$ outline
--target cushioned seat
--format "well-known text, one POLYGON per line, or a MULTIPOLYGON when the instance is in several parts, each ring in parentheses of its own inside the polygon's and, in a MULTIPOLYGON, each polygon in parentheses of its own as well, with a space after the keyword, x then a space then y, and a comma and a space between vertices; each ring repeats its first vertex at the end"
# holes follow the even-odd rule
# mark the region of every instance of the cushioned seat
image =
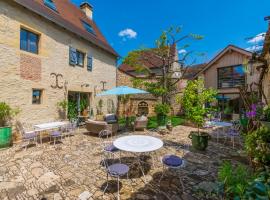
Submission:
POLYGON ((129 170, 129 167, 127 165, 123 164, 113 164, 109 166, 108 167, 108 173, 112 176, 121 176, 127 174, 129 170))
POLYGON ((51 134, 52 137, 60 137, 61 136, 61 132, 59 131, 53 131, 51 134))
POLYGON ((180 167, 182 165, 183 161, 180 157, 173 155, 167 155, 163 157, 162 162, 169 167, 180 167))
POLYGON ((119 150, 120 149, 118 149, 112 144, 109 145, 104 148, 105 151, 111 152, 115 152, 119 150))
POLYGON ((37 133, 33 131, 29 131, 31 132, 25 132, 23 135, 23 139, 35 139, 33 138, 37 137, 37 133))
POLYGON ((238 131, 234 129, 230 129, 228 133, 229 136, 239 136, 239 132, 238 131))

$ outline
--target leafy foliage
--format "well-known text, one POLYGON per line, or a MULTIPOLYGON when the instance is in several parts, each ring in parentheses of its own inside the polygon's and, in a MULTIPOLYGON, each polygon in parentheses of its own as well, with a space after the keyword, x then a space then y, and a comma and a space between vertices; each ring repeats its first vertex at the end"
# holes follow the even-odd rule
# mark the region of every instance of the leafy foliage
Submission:
POLYGON ((250 181, 247 187, 243 196, 243 199, 252 199, 269 200, 270 198, 270 171, 268 167, 266 170, 260 172, 254 180, 250 181))
POLYGON ((77 118, 78 113, 77 112, 77 103, 74 101, 69 100, 68 103, 68 119, 71 121, 77 118))
POLYGON ((250 173, 248 169, 244 166, 242 165, 238 165, 235 169, 230 162, 227 161, 223 163, 223 164, 219 170, 218 175, 218 180, 223 183, 224 187, 224 191, 227 197, 227 199, 230 199, 230 197, 236 197, 236 196, 241 198, 244 196, 245 190, 248 185, 248 180, 251 180, 250 173))
POLYGON ((184 41, 186 39, 201 40, 202 36, 195 34, 189 34, 182 36, 180 34, 182 29, 179 27, 175 28, 171 27, 167 31, 163 31, 162 33, 156 42, 156 47, 151 49, 147 48, 136 50, 131 52, 124 58, 123 63, 128 65, 134 68, 138 73, 143 74, 151 79, 136 78, 133 81, 134 88, 135 87, 143 88, 155 96, 161 98, 162 103, 171 104, 172 97, 176 95, 180 91, 177 91, 177 84, 182 78, 186 69, 185 66, 190 64, 187 64, 187 57, 192 53, 190 52, 186 53, 183 57, 176 57, 175 47, 180 46, 185 49, 189 47, 189 45, 180 45, 179 43, 184 41), (149 65, 156 69, 157 69, 158 73, 153 73, 149 67, 149 65), (180 75, 177 77, 175 76, 176 72, 180 75), (156 60, 161 62, 155 62, 156 60))
POLYGON ((6 126, 7 124, 12 118, 13 117, 19 113, 19 110, 17 109, 12 109, 8 104, 4 102, 0 102, 0 127, 6 126))
POLYGON ((266 165, 270 166, 270 131, 269 129, 265 127, 262 127, 250 133, 245 136, 245 148, 248 153, 256 164, 260 166, 262 165, 266 165))
POLYGON ((166 104, 159 103, 155 105, 155 109, 154 110, 157 115, 168 115, 170 111, 170 106, 167 104, 166 104))
POLYGON ((197 79, 199 80, 189 81, 186 88, 185 87, 184 93, 182 99, 182 105, 184 109, 185 114, 187 118, 196 124, 198 128, 203 126, 204 122, 204 118, 206 114, 213 110, 211 109, 213 108, 207 108, 204 104, 210 103, 214 101, 217 94, 216 90, 212 89, 208 89, 204 88, 204 84, 202 79, 197 79))
POLYGON ((270 106, 268 106, 270 105, 266 106, 263 110, 264 117, 266 121, 270 122, 270 106))
POLYGON ((57 105, 58 107, 65 111, 67 110, 68 106, 68 102, 65 100, 63 100, 57 103, 57 105))
MULTIPOLYGON (((177 116, 171 116, 167 118, 167 120, 171 120, 171 123, 173 127, 184 124, 185 120, 183 117, 177 116)), ((155 116, 151 117, 148 117, 148 121, 147 128, 150 129, 154 129, 158 127, 158 124, 157 117, 155 116)), ((123 126, 124 125, 126 124, 126 118, 123 117, 119 119, 119 124, 123 126)), ((132 122, 135 121, 136 117, 134 116, 130 117, 129 116, 129 120, 132 122)))

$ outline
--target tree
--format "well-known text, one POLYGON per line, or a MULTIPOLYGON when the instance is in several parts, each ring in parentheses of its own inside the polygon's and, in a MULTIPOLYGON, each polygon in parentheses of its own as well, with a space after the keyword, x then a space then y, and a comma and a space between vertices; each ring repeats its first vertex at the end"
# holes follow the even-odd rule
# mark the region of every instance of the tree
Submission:
POLYGON ((204 87, 204 83, 202 79, 197 79, 199 80, 189 81, 187 85, 187 86, 184 91, 184 94, 182 98, 182 106, 183 106, 186 117, 197 125, 198 131, 199 134, 200 132, 199 128, 203 126, 205 116, 213 109, 211 108, 207 108, 206 105, 208 103, 212 103, 217 95, 217 91, 215 90, 210 88, 208 89, 204 87))
POLYGON ((172 97, 179 93, 177 89, 177 83, 182 80, 187 68, 187 59, 193 52, 191 51, 186 53, 181 56, 178 56, 178 52, 176 52, 176 46, 182 47, 180 49, 185 49, 190 46, 187 44, 181 45, 180 43, 185 41, 189 39, 198 40, 202 39, 202 36, 194 34, 180 35, 181 31, 181 28, 171 28, 167 31, 164 31, 156 42, 156 48, 145 48, 137 50, 132 51, 124 58, 123 63, 128 65, 134 68, 137 72, 145 74, 148 79, 139 78, 135 78, 133 81, 134 87, 140 87, 144 88, 149 92, 155 96, 161 98, 163 104, 167 104, 171 105, 172 97), (152 68, 156 69, 157 73, 153 73, 152 68))

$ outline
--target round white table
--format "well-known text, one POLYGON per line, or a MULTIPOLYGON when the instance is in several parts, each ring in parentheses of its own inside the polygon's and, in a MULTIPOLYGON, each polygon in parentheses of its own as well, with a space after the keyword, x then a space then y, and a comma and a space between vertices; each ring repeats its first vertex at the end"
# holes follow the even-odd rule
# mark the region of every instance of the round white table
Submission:
MULTIPOLYGON (((163 141, 157 138, 149 136, 141 135, 132 135, 130 136, 124 136, 117 139, 113 142, 113 145, 117 148, 123 151, 129 152, 137 154, 138 153, 147 153, 155 151, 163 147, 163 141)), ((141 160, 139 155, 137 156, 136 157, 136 163, 140 164, 139 165, 139 167, 144 177, 146 183, 147 181, 144 172, 142 163, 143 161, 141 160)))
POLYGON ((229 122, 224 122, 220 121, 222 122, 216 121, 209 121, 208 124, 213 126, 222 127, 229 127, 233 126, 233 124, 229 122))
POLYGON ((163 147, 163 141, 157 138, 149 136, 141 135, 133 135, 131 136, 124 136, 117 139, 113 142, 114 146, 123 151, 131 152, 136 153, 142 153, 155 151, 163 147))
MULTIPOLYGON (((222 128, 222 134, 225 135, 225 129, 229 127, 232 127, 233 125, 234 124, 229 122, 225 122, 219 121, 221 122, 217 121, 209 121, 205 124, 212 126, 220 128, 222 128)), ((219 132, 217 132, 217 143, 219 139, 219 132)))

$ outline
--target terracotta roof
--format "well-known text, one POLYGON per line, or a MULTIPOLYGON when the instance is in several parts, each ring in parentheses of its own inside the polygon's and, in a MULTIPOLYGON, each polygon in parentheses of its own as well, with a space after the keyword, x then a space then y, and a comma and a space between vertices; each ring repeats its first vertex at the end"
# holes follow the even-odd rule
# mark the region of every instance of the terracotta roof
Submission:
POLYGON ((202 63, 204 64, 198 64, 190 66, 188 66, 183 77, 185 79, 194 79, 196 77, 196 73, 197 74, 205 67, 207 63, 202 63))
POLYGON ((238 47, 234 45, 229 45, 225 48, 214 57, 213 59, 208 62, 200 72, 196 74, 194 78, 195 78, 209 68, 227 52, 230 50, 236 51, 250 57, 252 56, 252 52, 246 50, 242 48, 238 47))
POLYGON ((80 10, 77 6, 73 4, 68 0, 52 0, 56 6, 58 12, 56 12, 44 5, 43 0, 13 0, 14 2, 41 16, 63 28, 81 37, 95 45, 107 51, 115 56, 119 56, 115 50, 110 46, 101 32, 94 21, 87 17, 84 12, 80 10), (84 21, 91 25, 95 33, 96 34, 88 33, 83 26, 82 21, 84 21))
MULTIPOLYGON (((148 49, 143 51, 141 51, 142 59, 142 64, 148 68, 149 69, 158 68, 163 65, 163 61, 158 57, 157 56, 154 51, 155 50, 153 47, 152 49, 148 49)), ((119 66, 119 70, 120 70, 127 73, 136 71, 135 67, 133 66, 128 65, 128 64, 123 63, 119 66)), ((172 57, 174 57, 176 50, 176 46, 174 45, 170 47, 170 49, 172 57)))

